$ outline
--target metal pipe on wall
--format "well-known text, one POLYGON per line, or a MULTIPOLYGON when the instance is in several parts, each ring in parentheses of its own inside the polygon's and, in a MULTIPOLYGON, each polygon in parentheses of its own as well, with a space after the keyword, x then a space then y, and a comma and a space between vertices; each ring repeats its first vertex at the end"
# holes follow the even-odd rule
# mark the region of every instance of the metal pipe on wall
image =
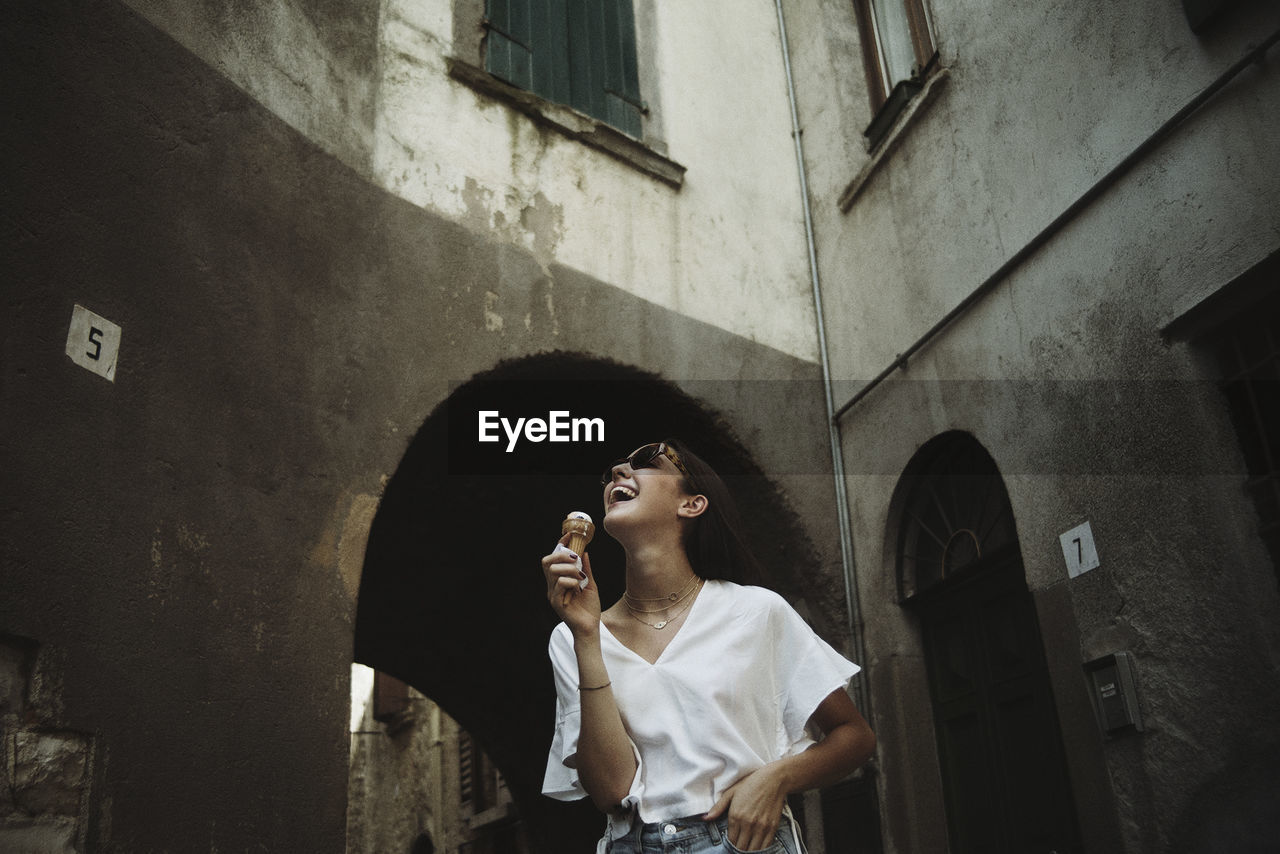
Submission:
POLYGON ((869 684, 866 675, 866 656, 861 625, 861 616, 847 489, 845 480, 839 422, 835 409, 822 303, 822 294, 803 151, 802 134, 799 124, 794 81, 788 45, 782 0, 776 0, 780 42, 786 77, 807 244, 811 282, 815 308, 820 360, 831 450, 837 515, 840 535, 842 571, 845 591, 847 623, 853 644, 853 652, 858 664, 864 667, 853 682, 854 700, 865 717, 871 717, 869 684))

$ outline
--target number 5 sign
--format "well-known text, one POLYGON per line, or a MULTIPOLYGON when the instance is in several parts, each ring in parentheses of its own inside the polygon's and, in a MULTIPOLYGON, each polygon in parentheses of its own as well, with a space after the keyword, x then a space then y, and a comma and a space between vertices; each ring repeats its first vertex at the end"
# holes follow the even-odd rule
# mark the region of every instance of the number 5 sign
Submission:
POLYGON ((1097 568, 1100 563, 1090 524, 1087 521, 1060 536, 1060 541, 1068 570, 1069 577, 1073 578, 1087 571, 1097 568))
POLYGON ((78 305, 74 305, 66 346, 66 355, 75 363, 113 382, 117 363, 117 358, 121 337, 121 327, 78 305))

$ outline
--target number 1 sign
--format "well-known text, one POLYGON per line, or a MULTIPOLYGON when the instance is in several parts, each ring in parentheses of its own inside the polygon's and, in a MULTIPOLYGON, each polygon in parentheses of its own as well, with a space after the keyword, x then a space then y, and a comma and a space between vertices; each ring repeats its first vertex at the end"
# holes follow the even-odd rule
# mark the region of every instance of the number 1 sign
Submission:
POLYGON ((1060 535, 1060 541, 1067 566, 1069 577, 1074 578, 1083 573, 1098 567, 1100 563, 1090 524, 1088 521, 1060 535))

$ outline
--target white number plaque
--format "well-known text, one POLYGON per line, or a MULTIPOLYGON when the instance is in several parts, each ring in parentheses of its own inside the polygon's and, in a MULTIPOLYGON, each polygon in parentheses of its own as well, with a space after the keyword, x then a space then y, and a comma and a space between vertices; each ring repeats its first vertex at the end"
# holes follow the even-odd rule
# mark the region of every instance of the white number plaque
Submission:
POLYGON ((1100 562, 1090 525, 1088 521, 1060 535, 1060 541, 1070 578, 1074 578, 1083 573, 1099 567, 1100 562))

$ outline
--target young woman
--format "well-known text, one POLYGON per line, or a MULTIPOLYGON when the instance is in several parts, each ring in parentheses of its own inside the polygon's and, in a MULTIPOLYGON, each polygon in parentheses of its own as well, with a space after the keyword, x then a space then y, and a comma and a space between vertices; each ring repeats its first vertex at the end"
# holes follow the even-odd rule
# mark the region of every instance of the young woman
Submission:
POLYGON ((643 446, 605 472, 603 528, 623 546, 627 558, 625 595, 603 613, 589 558, 571 553, 562 541, 542 562, 550 604, 563 621, 553 632, 549 647, 557 688, 557 725, 544 782, 544 793, 566 801, 587 796, 611 818, 597 851, 615 854, 671 850, 797 852, 799 841, 784 810, 787 794, 837 782, 870 758, 876 739, 844 689, 858 668, 821 640, 780 596, 763 588, 737 584, 757 567, 743 543, 728 490, 715 472, 685 447, 671 441, 643 446))

